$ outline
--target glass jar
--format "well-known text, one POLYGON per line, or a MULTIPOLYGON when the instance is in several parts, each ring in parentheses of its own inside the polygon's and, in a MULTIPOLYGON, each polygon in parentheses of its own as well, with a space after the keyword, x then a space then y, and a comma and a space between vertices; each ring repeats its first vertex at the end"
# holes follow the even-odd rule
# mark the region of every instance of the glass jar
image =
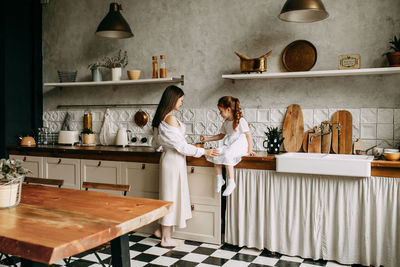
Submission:
POLYGON ((152 65, 153 69, 152 78, 158 78, 158 67, 157 56, 152 56, 152 65))
POLYGON ((167 78, 166 59, 165 55, 160 55, 160 78, 167 78))

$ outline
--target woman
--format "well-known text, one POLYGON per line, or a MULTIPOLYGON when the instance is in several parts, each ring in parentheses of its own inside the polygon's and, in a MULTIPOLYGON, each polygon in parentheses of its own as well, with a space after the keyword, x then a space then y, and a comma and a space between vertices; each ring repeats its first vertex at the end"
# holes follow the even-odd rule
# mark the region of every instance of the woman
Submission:
POLYGON ((154 133, 153 136, 153 147, 157 148, 162 147, 163 151, 160 161, 159 194, 159 199, 167 201, 172 201, 173 203, 171 212, 159 220, 160 226, 154 234, 161 239, 161 247, 173 247, 183 245, 183 240, 171 239, 172 227, 186 228, 186 221, 192 217, 191 212, 189 190, 187 178, 186 161, 185 156, 201 157, 203 155, 211 157, 217 156, 218 152, 214 149, 208 149, 198 148, 187 143, 185 139, 185 126, 172 114, 173 110, 178 110, 182 105, 184 97, 184 92, 178 86, 168 86, 165 90, 161 98, 152 123, 154 133))

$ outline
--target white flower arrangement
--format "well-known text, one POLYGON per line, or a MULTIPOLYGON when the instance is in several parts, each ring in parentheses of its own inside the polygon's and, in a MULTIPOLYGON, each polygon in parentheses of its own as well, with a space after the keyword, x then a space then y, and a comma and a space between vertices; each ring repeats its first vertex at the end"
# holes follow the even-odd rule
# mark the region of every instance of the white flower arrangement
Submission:
POLYGON ((18 183, 23 179, 26 174, 31 173, 31 171, 27 169, 22 167, 22 165, 23 161, 19 160, 12 160, 4 158, 0 160, 0 185, 4 185, 18 183))

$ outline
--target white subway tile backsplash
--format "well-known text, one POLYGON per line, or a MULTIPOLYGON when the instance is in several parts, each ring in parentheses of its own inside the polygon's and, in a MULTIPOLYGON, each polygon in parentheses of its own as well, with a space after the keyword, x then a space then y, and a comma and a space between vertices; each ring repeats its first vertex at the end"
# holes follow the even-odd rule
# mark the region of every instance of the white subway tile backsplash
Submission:
POLYGON ((374 123, 362 123, 361 126, 361 138, 364 139, 376 139, 377 135, 376 131, 377 125, 374 123))
POLYGON ((360 138, 360 128, 356 125, 353 124, 352 131, 352 136, 353 140, 358 139, 356 138, 360 138))
POLYGON ((190 123, 186 122, 185 124, 184 122, 186 129, 186 134, 194 134, 193 123, 190 123))
POLYGON ((395 109, 394 112, 394 123, 399 123, 400 125, 400 109, 395 109))
POLYGON ((130 115, 128 111, 124 110, 120 110, 119 113, 119 120, 121 121, 125 121, 125 122, 129 120, 130 119, 130 115))
POLYGON ((47 112, 44 112, 42 117, 43 121, 50 121, 50 111, 45 111, 47 112))
POLYGON ((195 118, 195 114, 194 110, 188 109, 184 109, 182 113, 183 121, 188 122, 192 122, 194 119, 195 118))
POLYGON ((204 135, 205 133, 206 128, 206 124, 207 123, 203 122, 198 121, 200 122, 195 122, 195 126, 194 133, 200 135, 204 135))
POLYGON ((361 113, 360 109, 346 109, 351 113, 352 117, 352 121, 353 125, 358 125, 356 126, 360 127, 360 121, 361 113))
POLYGON ((258 110, 257 111, 257 122, 269 122, 270 120, 270 110, 268 109, 260 109, 258 110))
POLYGON ((207 115, 207 113, 205 109, 194 109, 195 114, 195 118, 196 122, 201 122, 205 123, 207 119, 206 113, 207 115))
POLYGON ((248 121, 247 122, 251 123, 252 122, 257 122, 257 109, 245 109, 243 110, 243 114, 244 118, 248 121))
POLYGON ((304 130, 312 129, 314 125, 314 110, 312 109, 303 109, 302 112, 303 114, 304 130))
POLYGON ((377 140, 378 147, 388 148, 392 148, 394 147, 394 143, 393 140, 377 140))
POLYGON ((257 136, 257 129, 255 123, 250 123, 249 126, 250 131, 252 136, 257 136))
POLYGON ((393 124, 393 116, 394 114, 393 109, 378 109, 378 113, 377 122, 380 123, 389 123, 393 124))
POLYGON ((314 125, 320 125, 322 121, 328 120, 329 118, 329 110, 327 109, 315 109, 314 112, 314 125))
POLYGON ((286 109, 284 108, 280 108, 282 109, 271 109, 271 123, 276 123, 283 122, 286 113, 286 109))
POLYGON ((207 123, 206 130, 206 134, 209 135, 215 135, 219 133, 220 126, 217 126, 216 123, 210 122, 211 123, 207 123))
POLYGON ((206 120, 207 124, 209 122, 213 122, 222 121, 222 118, 217 110, 208 110, 207 113, 207 118, 206 116, 207 122, 206 120))
POLYGON ((377 123, 377 109, 375 108, 362 108, 361 111, 361 123, 377 123))
POLYGON ((338 108, 329 108, 328 111, 329 119, 331 119, 333 115, 336 111, 341 110, 338 108))
POLYGON ((386 124, 378 123, 377 126, 377 139, 393 139, 393 124, 385 123, 386 124))

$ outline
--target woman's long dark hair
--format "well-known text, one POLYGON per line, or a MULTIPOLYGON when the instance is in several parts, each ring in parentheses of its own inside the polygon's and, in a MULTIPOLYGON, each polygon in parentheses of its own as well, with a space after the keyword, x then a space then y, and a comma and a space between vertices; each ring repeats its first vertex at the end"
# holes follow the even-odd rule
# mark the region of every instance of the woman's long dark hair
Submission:
POLYGON ((231 108, 233 115, 234 120, 232 126, 233 126, 233 130, 236 131, 236 129, 239 124, 240 119, 243 117, 241 110, 240 103, 239 99, 231 96, 223 96, 225 97, 221 97, 218 101, 218 106, 223 107, 221 108, 227 109, 228 107, 231 108))
POLYGON ((176 86, 172 85, 166 88, 162 96, 160 101, 153 119, 152 124, 153 129, 158 128, 161 122, 169 112, 173 110, 177 102, 180 97, 184 96, 184 93, 182 89, 176 86))

